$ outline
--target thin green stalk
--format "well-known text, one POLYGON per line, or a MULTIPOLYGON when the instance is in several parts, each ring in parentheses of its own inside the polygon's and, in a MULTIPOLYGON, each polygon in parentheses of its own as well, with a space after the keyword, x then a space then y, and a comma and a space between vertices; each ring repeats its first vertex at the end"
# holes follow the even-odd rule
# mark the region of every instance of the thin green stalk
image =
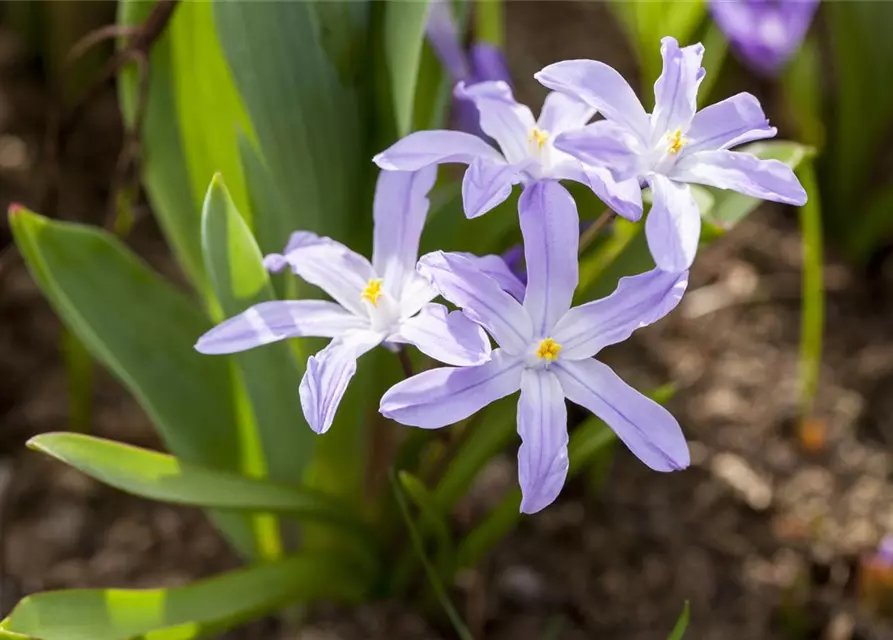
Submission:
POLYGON ((502 48, 505 38, 505 30, 504 9, 502 0, 481 0, 474 3, 476 40, 494 45, 502 48))
POLYGON ((799 209, 803 252, 801 332, 799 362, 800 389, 799 394, 799 407, 802 420, 808 418, 812 411, 820 375, 824 318, 823 243, 820 200, 812 160, 806 160, 797 171, 801 181, 810 198, 805 205, 799 209))

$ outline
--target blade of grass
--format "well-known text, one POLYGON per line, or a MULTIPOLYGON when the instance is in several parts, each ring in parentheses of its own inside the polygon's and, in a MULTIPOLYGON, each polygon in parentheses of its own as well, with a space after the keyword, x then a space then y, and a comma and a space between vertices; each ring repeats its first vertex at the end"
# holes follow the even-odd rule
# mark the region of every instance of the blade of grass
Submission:
POLYGON ((799 405, 801 419, 807 419, 812 410, 820 373, 824 316, 823 249, 821 206, 812 161, 804 162, 798 171, 801 181, 809 196, 808 202, 799 209, 803 248, 802 300, 801 332, 799 362, 799 376, 800 380, 799 405))

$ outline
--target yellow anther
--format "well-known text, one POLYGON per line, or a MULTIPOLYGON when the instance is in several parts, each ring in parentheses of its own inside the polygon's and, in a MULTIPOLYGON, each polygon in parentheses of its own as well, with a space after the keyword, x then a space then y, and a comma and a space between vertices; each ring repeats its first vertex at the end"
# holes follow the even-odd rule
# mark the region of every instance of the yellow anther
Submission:
POLYGON ((668 153, 675 155, 681 151, 682 147, 686 145, 688 141, 684 139, 680 128, 671 134, 668 134, 668 153))
POLYGON ((554 341, 552 338, 546 338, 541 341, 536 353, 538 358, 551 362, 557 359, 562 346, 554 341))
POLYGON ((528 137, 528 141, 532 143, 536 143, 539 149, 542 149, 549 137, 549 133, 538 128, 534 127, 528 137))
POLYGON ((382 285, 382 279, 371 279, 361 294, 361 300, 368 300, 373 306, 377 306, 377 302, 383 293, 381 289, 382 285))

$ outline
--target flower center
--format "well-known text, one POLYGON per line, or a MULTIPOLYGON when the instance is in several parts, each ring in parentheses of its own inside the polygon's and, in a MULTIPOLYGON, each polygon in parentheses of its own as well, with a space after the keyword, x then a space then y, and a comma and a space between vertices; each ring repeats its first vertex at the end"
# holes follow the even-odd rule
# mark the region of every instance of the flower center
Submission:
POLYGON ((667 134, 668 149, 667 150, 669 154, 674 155, 678 154, 681 150, 689 141, 683 137, 681 129, 677 128, 674 132, 667 134))
POLYGON ((538 149, 542 150, 549 137, 549 133, 538 128, 539 127, 534 127, 528 137, 528 142, 531 144, 535 144, 538 149))
POLYGON ((382 279, 370 279, 367 285, 361 295, 361 300, 367 300, 371 303, 373 307, 377 306, 378 301, 382 294, 382 279))
POLYGON ((546 360, 548 362, 552 362, 557 359, 562 346, 554 341, 552 338, 545 338, 540 343, 536 353, 537 357, 542 360, 546 360))

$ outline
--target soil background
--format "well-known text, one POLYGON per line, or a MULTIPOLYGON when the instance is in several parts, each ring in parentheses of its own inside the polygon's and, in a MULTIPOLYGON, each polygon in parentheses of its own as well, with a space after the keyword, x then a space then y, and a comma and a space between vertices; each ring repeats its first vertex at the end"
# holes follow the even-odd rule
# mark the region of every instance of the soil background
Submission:
MULTIPOLYGON (((693 612, 687 638, 694 640, 893 639, 893 627, 858 599, 861 564, 883 536, 893 532, 893 457, 893 270, 879 257, 870 273, 853 269, 835 256, 833 243, 827 247, 825 355, 814 420, 803 430, 796 421, 801 249, 795 211, 767 204, 697 258, 686 298, 676 312, 605 356, 627 381, 644 389, 674 379, 679 388, 670 406, 690 438, 693 466, 683 473, 656 475, 618 446, 602 490, 591 477, 572 481, 554 506, 523 523, 476 571, 454 584, 454 596, 476 637, 498 640, 600 639, 664 640, 687 599, 693 612)), ((60 325, 14 252, 4 251, 0 266, 0 618, 25 594, 54 588, 175 585, 236 566, 237 561, 199 511, 153 503, 121 494, 23 447, 28 436, 69 428, 60 325)), ((520 100, 539 105, 544 93, 532 79, 533 72, 555 59, 599 58, 634 79, 637 66, 605 4, 594 2, 516 2, 507 4, 509 58, 520 100)), ((0 207, 17 200, 38 207, 49 174, 40 151, 52 101, 39 68, 23 51, 17 35, 0 27, 0 207)), ((111 87, 87 109, 62 153, 57 217, 101 224, 121 137, 115 92, 111 87)), ((273 619, 228 634, 229 639, 402 640, 453 637, 441 619, 421 617, 404 603, 390 602, 352 610, 321 607, 304 630, 287 632, 273 619)), ((94 434, 149 447, 161 446, 145 414, 117 382, 98 370, 94 402, 94 434)), ((178 277, 147 209, 141 208, 129 243, 161 272, 178 277)), ((514 480, 513 450, 491 466, 462 509, 474 510, 514 480)), ((773 89, 739 70, 735 83, 757 93, 784 129, 784 114, 773 114, 773 89)), ((0 247, 10 243, 6 221, 0 222, 0 247)))

